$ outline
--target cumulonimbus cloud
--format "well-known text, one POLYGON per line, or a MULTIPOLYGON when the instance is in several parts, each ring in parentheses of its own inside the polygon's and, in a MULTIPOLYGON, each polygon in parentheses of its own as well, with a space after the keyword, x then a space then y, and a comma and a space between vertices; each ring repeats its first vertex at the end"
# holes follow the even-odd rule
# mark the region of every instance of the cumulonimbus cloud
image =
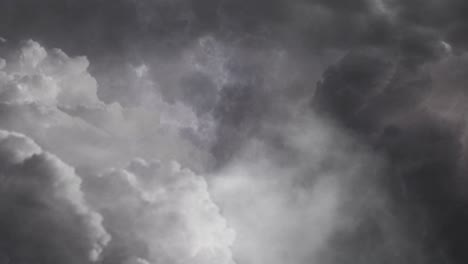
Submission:
MULTIPOLYGON (((83 207, 102 217, 102 229, 86 241, 77 238, 71 245, 78 248, 54 256, 61 260, 73 255, 82 260, 92 247, 101 263, 229 263, 236 259, 240 264, 259 263, 466 263, 466 186, 467 154, 465 69, 466 65, 466 1, 378 0, 339 1, 333 0, 248 0, 129 1, 43 0, 0 1, 0 33, 9 40, 0 40, 0 128, 13 135, 18 132, 35 142, 30 150, 1 156, 6 164, 27 160, 24 164, 57 164, 59 158, 66 165, 56 167, 65 176, 64 166, 75 168, 73 179, 82 180, 83 207), (45 48, 35 41, 28 41, 17 47, 14 41, 33 36, 47 47, 58 46, 66 51, 45 48), (94 241, 106 232, 113 238, 107 243, 94 241), (237 238, 233 243, 233 228, 237 238)), ((73 206, 63 211, 70 215, 52 228, 62 228, 54 241, 64 241, 70 238, 68 224, 78 211, 73 206)), ((4 248, 4 255, 22 264, 30 247, 4 248)), ((43 258, 61 247, 44 238, 43 258)), ((31 204, 22 204, 20 212, 37 215, 48 210, 32 211, 31 204)), ((67 204, 73 199, 65 195, 47 206, 67 204)), ((19 179, 32 177, 34 171, 18 168, 19 179)), ((24 148, 13 141, 5 153, 24 148)), ((58 216, 52 213, 45 216, 48 227, 58 216)), ((17 231, 18 245, 30 238, 17 231)), ((40 166, 34 170, 46 175, 56 175, 40 166)), ((87 228, 82 226, 79 238, 87 237, 87 228)), ((44 185, 48 186, 55 180, 45 176, 44 185)), ((50 197, 36 192, 25 197, 50 197)), ((30 237, 41 238, 45 235, 38 231, 30 237)), ((9 197, 24 197, 7 191, 9 197)), ((35 248, 30 256, 39 254, 35 248)))

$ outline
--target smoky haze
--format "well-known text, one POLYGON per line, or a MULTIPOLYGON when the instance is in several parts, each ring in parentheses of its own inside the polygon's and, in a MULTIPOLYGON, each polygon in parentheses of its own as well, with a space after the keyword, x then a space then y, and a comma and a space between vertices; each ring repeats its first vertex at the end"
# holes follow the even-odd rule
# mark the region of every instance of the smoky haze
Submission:
POLYGON ((412 0, 221 0, 4 0, 0 2, 0 192, 0 264, 102 263, 107 264, 245 264, 438 263, 459 264, 468 262, 467 128, 468 90, 467 18, 468 2, 459 0, 432 1, 412 0))

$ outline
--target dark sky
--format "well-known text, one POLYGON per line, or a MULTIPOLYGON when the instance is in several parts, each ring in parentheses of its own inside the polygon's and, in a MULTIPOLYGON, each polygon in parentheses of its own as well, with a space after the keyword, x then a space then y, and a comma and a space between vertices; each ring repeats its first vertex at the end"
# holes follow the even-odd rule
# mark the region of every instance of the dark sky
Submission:
MULTIPOLYGON (((288 145, 283 132, 273 131, 268 125, 287 127, 293 115, 290 110, 301 104, 301 113, 312 113, 355 141, 358 146, 383 160, 381 188, 391 205, 387 216, 365 214, 352 229, 339 232, 329 238, 335 251, 326 253, 322 263, 447 263, 460 264, 468 262, 468 162, 467 158, 468 62, 468 1, 458 0, 112 0, 0 0, 0 36, 7 40, 2 46, 3 58, 31 39, 48 49, 59 48, 71 57, 85 55, 90 63, 89 71, 99 83, 98 96, 106 105, 116 101, 124 107, 136 107, 144 98, 142 87, 128 71, 138 65, 148 65, 148 81, 160 84, 156 89, 166 105, 187 105, 200 120, 212 120, 216 125, 212 136, 201 136, 201 132, 184 129, 180 132, 182 138, 208 154, 212 159, 196 170, 216 174, 240 156, 253 139, 261 141, 267 146, 268 157, 285 166, 296 166, 305 154, 288 145), (227 54, 219 66, 215 59, 205 65, 211 72, 184 65, 185 54, 198 54, 198 44, 204 57, 217 52, 227 54), (399 229, 392 233, 403 233, 413 241, 407 246, 405 237, 392 244, 385 228, 381 225, 382 217, 398 224, 399 229), (216 70, 221 67, 229 80, 224 82, 216 70)), ((20 229, 7 230, 17 219, 0 220, 0 247, 14 262, 0 262, 16 264, 31 263, 28 254, 38 257, 43 264, 85 263, 79 260, 63 262, 74 254, 81 254, 83 247, 68 226, 83 222, 86 216, 67 201, 55 210, 72 211, 63 221, 54 213, 33 223, 60 234, 44 245, 45 251, 58 252, 51 256, 36 252, 34 237, 44 237, 40 230, 25 235, 20 229), (68 251, 61 249, 60 242, 71 240, 78 241, 68 251), (20 247, 29 240, 34 243, 20 247)), ((118 239, 104 255, 103 263, 123 263, 124 255, 115 255, 121 248, 157 263, 169 263, 164 257, 151 259, 151 246, 133 237, 134 229, 122 233, 111 231, 118 239)), ((50 199, 35 193, 25 197, 4 191, 0 209, 19 213, 40 197, 50 204, 50 199), (8 201, 21 201, 16 212, 8 201)), ((24 131, 36 125, 32 123, 17 130, 32 138, 48 151, 55 152, 73 166, 80 167, 68 155, 69 150, 44 146, 61 145, 61 139, 42 142, 24 131)), ((28 162, 12 165, 10 160, 0 162, 2 174, 20 175, 36 172, 26 166, 46 154, 36 154, 28 162)), ((96 114, 76 109, 63 111, 97 123, 107 119, 105 113, 96 114)), ((1 118, 17 112, 2 105, 1 118)), ((154 131, 149 129, 140 138, 144 142, 154 131)), ((113 218, 114 211, 103 211, 104 218, 113 218)), ((111 229, 123 224, 116 220, 111 229)), ((93 140, 108 145, 97 136, 93 140)), ((311 179, 305 178, 306 184, 313 184, 311 179)), ((9 119, 4 124, 15 123, 9 119)), ((4 125, 2 129, 16 126, 4 125)), ((22 118, 30 120, 26 113, 22 118)))

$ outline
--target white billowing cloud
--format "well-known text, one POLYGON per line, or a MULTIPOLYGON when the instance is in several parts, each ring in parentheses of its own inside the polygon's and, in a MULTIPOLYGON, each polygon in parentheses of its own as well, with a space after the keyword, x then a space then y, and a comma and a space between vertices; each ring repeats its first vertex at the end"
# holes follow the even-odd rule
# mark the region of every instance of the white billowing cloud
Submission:
MULTIPOLYGON (((90 62, 84 57, 69 58, 63 51, 57 49, 47 50, 34 41, 27 41, 21 49, 7 59, 5 65, 0 71, 0 128, 20 132, 32 138, 42 146, 58 155, 65 161, 78 168, 91 168, 97 170, 124 163, 136 156, 166 160, 177 159, 193 167, 200 168, 202 162, 210 156, 198 150, 191 142, 180 135, 182 129, 196 130, 199 124, 193 113, 186 107, 169 105, 156 96, 151 97, 153 105, 122 107, 119 103, 105 104, 97 98, 97 82, 87 71, 90 62)), ((136 79, 145 78, 144 68, 134 72, 136 79)), ((153 82, 142 80, 143 85, 151 86, 153 82)))
POLYGON ((45 152, 29 138, 21 134, 0 130, 0 210, 2 217, 0 221, 0 254, 14 263, 27 263, 31 262, 52 263, 86 263, 97 260, 110 238, 102 225, 102 217, 97 212, 90 209, 85 200, 81 188, 81 179, 75 174, 74 169, 52 154, 45 152))
POLYGON ((233 264, 230 248, 234 240, 234 231, 228 227, 216 204, 212 201, 207 189, 207 184, 203 177, 196 175, 190 170, 182 168, 178 163, 174 162, 167 164, 159 162, 147 162, 141 159, 135 159, 127 168, 119 170, 112 170, 91 181, 88 187, 88 191, 91 202, 104 216, 106 225, 116 234, 110 246, 110 250, 124 247, 125 240, 134 241, 132 246, 139 244, 144 244, 147 250, 144 255, 128 256, 134 258, 144 258, 153 263, 196 264, 233 264))
MULTIPOLYGON (((22 192, 32 191, 28 203, 41 203, 43 197, 54 214, 36 223, 46 227, 30 234, 20 242, 31 246, 23 250, 20 245, 15 245, 18 249, 18 257, 26 255, 25 251, 36 247, 45 259, 49 253, 56 254, 60 261, 44 259, 43 263, 87 263, 84 259, 68 260, 65 256, 73 257, 74 251, 85 252, 94 260, 99 257, 105 263, 229 264, 233 262, 230 249, 234 239, 234 231, 230 229, 215 203, 211 199, 205 179, 171 160, 176 160, 191 168, 200 168, 209 155, 193 146, 191 142, 180 135, 184 129, 197 130, 199 125, 198 120, 190 109, 179 104, 170 105, 153 93, 151 102, 138 106, 123 106, 117 103, 104 103, 97 97, 97 82, 88 72, 89 63, 85 57, 70 58, 59 49, 47 50, 34 41, 28 41, 15 53, 9 55, 0 71, 0 129, 17 132, 25 136, 12 137, 0 142, 1 162, 16 164, 15 172, 34 183, 21 182, 16 185, 22 192), (42 239, 47 248, 33 243, 25 243, 27 238, 42 239), (110 170, 111 167, 120 168, 131 160, 135 160, 127 168, 110 170), (68 229, 68 223, 73 222, 78 227, 68 229), (88 244, 84 243, 80 236, 86 236, 88 244), (73 167, 80 172, 81 179, 74 171, 73 167), (84 192, 79 188, 83 179, 84 192), (86 205, 85 200, 90 202, 92 210, 86 205), (160 162, 145 162, 157 158, 160 162), (54 153, 57 157, 47 153, 41 149, 54 153), (40 189, 43 185, 50 189, 40 189)), ((133 77, 136 85, 144 85, 149 90, 154 83, 146 79, 148 68, 135 68, 133 77)), ((41 210, 29 211, 25 204, 24 214, 31 219, 41 218, 41 210)), ((16 219, 18 224, 29 221, 16 219)), ((11 165, 5 165, 5 170, 11 170, 11 165)))
POLYGON ((67 106, 90 105, 98 103, 97 92, 97 84, 95 80, 87 71, 89 64, 88 60, 84 57, 69 58, 63 51, 56 49, 47 51, 36 42, 30 40, 25 43, 13 60, 7 63, 1 78, 2 84, 1 94, 2 102, 16 103, 23 102, 34 102, 63 105, 67 106))

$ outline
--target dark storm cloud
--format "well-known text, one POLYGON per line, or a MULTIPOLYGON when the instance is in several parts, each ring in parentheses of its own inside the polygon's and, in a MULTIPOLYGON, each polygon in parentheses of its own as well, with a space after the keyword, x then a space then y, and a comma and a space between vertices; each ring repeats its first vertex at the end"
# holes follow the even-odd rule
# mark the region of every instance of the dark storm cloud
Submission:
POLYGON ((389 7, 393 9, 399 20, 406 26, 414 26, 427 28, 436 31, 453 44, 462 48, 466 48, 467 40, 464 33, 467 23, 466 15, 465 15, 468 5, 465 1, 456 0, 442 1, 421 1, 416 0, 412 1, 389 1, 389 7))
MULTIPOLYGON (((401 105, 412 104, 414 100, 419 100, 420 93, 424 93, 428 82, 427 76, 413 75, 419 66, 437 60, 446 54, 447 48, 443 41, 447 33, 444 28, 437 25, 408 19, 407 13, 420 12, 417 3, 412 4, 396 1, 376 1, 343 2, 337 1, 277 1, 267 4, 260 1, 225 1, 220 5, 211 2, 210 7, 218 19, 212 20, 222 31, 213 30, 221 39, 234 40, 239 49, 265 50, 273 48, 263 43, 286 49, 293 54, 300 54, 312 61, 325 50, 336 49, 352 53, 343 60, 345 70, 327 79, 340 89, 340 95, 329 97, 344 115, 359 115, 357 119, 345 120, 355 126, 365 126, 373 124, 358 119, 373 118, 379 115, 379 111, 399 111, 401 105), (380 89, 392 82, 398 82, 388 95, 380 95, 380 89), (363 58, 355 60, 353 56, 360 56, 363 58), (373 109, 366 111, 357 108, 366 108, 373 109), (382 53, 375 56, 371 53, 382 53), (253 34, 257 38, 250 38, 253 34)), ((261 58, 259 63, 252 63, 252 56, 239 56, 227 62, 226 70, 232 74, 238 83, 222 86, 219 104, 214 110, 221 125, 218 130, 221 147, 214 146, 215 156, 222 157, 233 151, 226 142, 235 142, 252 136, 261 120, 275 111, 275 106, 270 107, 278 97, 278 93, 267 91, 271 83, 263 79, 270 63, 267 58, 261 58), (229 67, 229 63, 240 66, 229 67)), ((303 96, 310 96, 314 92, 316 79, 306 77, 296 83, 300 84, 303 96)), ((432 12, 454 12, 455 5, 451 3, 435 5, 432 1, 428 8, 432 12)), ((284 94, 293 93, 293 84, 283 86, 284 94)), ((330 74, 335 69, 329 69, 326 74, 330 74)), ((311 63, 302 67, 314 67, 311 63)))
POLYGON ((29 39, 34 39, 49 46, 60 47, 71 55, 82 54, 87 54, 92 60, 96 57, 119 57, 131 54, 137 49, 149 50, 170 51, 176 47, 183 46, 187 39, 203 31, 199 17, 193 10, 191 1, 141 1, 123 0, 113 1, 101 0, 97 1, 87 0, 83 1, 75 0, 51 0, 40 2, 28 0, 8 0, 0 2, 0 34, 7 39, 14 41, 29 39))
POLYGON ((182 0, 172 1, 133 1, 129 0, 107 1, 50 0, 41 2, 26 0, 13 1, 9 0, 0 2, 0 33, 8 39, 17 40, 33 38, 48 45, 60 47, 72 55, 85 53, 91 56, 101 56, 111 53, 115 56, 120 53, 133 53, 140 49, 149 52, 168 51, 183 47, 189 41, 205 33, 214 33, 229 39, 245 33, 281 38, 285 37, 302 39, 302 33, 325 45, 330 44, 343 46, 355 41, 354 39, 365 38, 374 31, 386 30, 386 26, 379 22, 378 15, 370 14, 368 1, 360 1, 350 4, 344 4, 340 2, 316 1, 279 1, 265 1, 261 0, 251 1, 222 1, 218 0, 186 1, 182 0), (320 29, 327 26, 326 32, 320 29))
MULTIPOLYGON (((320 0, 311 1, 301 0, 165 0, 66 0, 5 0, 0 2, 0 35, 8 40, 1 47, 5 50, 19 41, 34 38, 49 47, 59 47, 71 54, 88 55, 99 85, 100 103, 116 101, 122 103, 123 108, 100 105, 103 118, 96 114, 98 107, 56 112, 71 120, 89 121, 104 132, 124 131, 118 141, 137 135, 138 148, 177 149, 180 138, 169 141, 167 134, 151 141, 163 128, 148 129, 153 113, 144 118, 124 107, 137 105, 147 98, 146 90, 158 90, 168 107, 181 103, 191 108, 199 119, 211 116, 216 126, 214 140, 206 143, 189 127, 179 133, 207 145, 219 170, 255 139, 268 146, 269 155, 290 166, 304 154, 288 144, 283 131, 277 132, 267 125, 289 126, 294 116, 312 109, 388 161, 382 193, 389 193, 392 201, 389 210, 373 210, 355 219, 357 228, 340 232, 331 237, 330 252, 324 252, 325 263, 439 263, 447 260, 464 264, 468 256, 464 247, 468 242, 468 221, 466 189, 456 185, 466 183, 467 161, 465 106, 466 101, 466 38, 468 2, 461 0, 434 1, 412 0, 358 0, 354 1, 320 0), (322 70, 326 67, 322 80, 316 85, 322 70), (162 140, 170 143, 158 145, 162 140)), ((37 257, 45 263, 83 263, 91 239, 69 227, 87 217, 77 214, 74 199, 56 200, 41 192, 40 187, 51 188, 58 176, 49 164, 64 164, 42 153, 12 166, 9 148, 0 160, 16 178, 29 182, 35 173, 46 180, 25 190, 4 190, 0 194, 6 197, 0 209, 13 213, 3 220, 1 230, 9 240, 0 240, 0 252, 18 263, 37 257), (44 217, 30 224, 38 230, 25 234, 18 225, 25 215, 37 215, 38 207, 45 208, 44 217), (76 241, 67 249, 59 242, 65 240, 76 241), (63 220, 55 211, 70 213, 63 220), (46 231, 57 233, 51 239, 46 231), (50 251, 59 252, 53 256, 47 255, 50 251)), ((155 223, 148 215, 148 229, 132 224, 133 218, 148 204, 126 178, 120 178, 124 193, 137 201, 135 208, 109 208, 120 195, 119 187, 111 186, 116 179, 111 174, 97 180, 104 186, 96 190, 95 204, 101 205, 115 239, 105 254, 105 263, 122 262, 133 256, 157 261, 163 242, 145 236, 150 228, 157 238, 163 228, 151 226, 155 223), (99 192, 107 188, 111 201, 103 200, 99 192), (148 245, 156 241, 156 245, 152 257, 148 245)), ((96 150, 102 146, 63 149, 71 133, 55 132, 52 141, 42 118, 22 118, 4 111, 11 121, 31 135, 48 138, 43 141, 60 153, 82 151, 79 157, 89 163, 90 152, 107 155, 96 150)), ((21 104, 29 100, 47 101, 56 97, 52 88, 49 95, 20 88, 41 86, 26 78, 18 79, 7 73, 5 98, 21 104), (34 99, 23 98, 22 92, 34 99)), ((126 151, 110 141, 101 145, 116 145, 111 154, 126 151)), ((301 182, 311 186, 313 179, 301 175, 301 182)), ((67 80, 64 91, 73 84, 82 82, 67 80)), ((180 147, 186 156, 196 156, 192 152, 180 147)), ((89 143, 89 134, 77 137, 89 143)), ((184 254, 192 250, 190 245, 182 247, 184 254)), ((171 219, 154 206, 153 211, 171 219)), ((317 172, 308 167, 303 175, 317 172)), ((77 175, 71 174, 72 186, 77 180, 77 175)), ((365 204, 350 202, 352 208, 365 204)), ((40 66, 35 75, 45 74, 40 66)), ((50 123, 64 121, 43 118, 50 123)), ((293 208, 290 215, 301 217, 293 208)), ((167 258, 179 256, 170 251, 167 258)), ((9 103, 1 107, 12 108, 9 103)), ((73 69, 69 75, 76 77, 73 69)), ((289 189, 284 198, 289 198, 289 189)))
POLYGON ((17 40, 33 38, 52 46, 57 46, 72 54, 83 53, 93 56, 114 51, 123 52, 135 52, 136 48, 155 52, 155 48, 166 50, 181 47, 189 41, 205 33, 214 33, 230 38, 234 35, 246 33, 279 38, 283 41, 305 41, 310 45, 325 48, 338 47, 345 48, 356 45, 371 44, 382 45, 397 40, 401 33, 414 28, 423 27, 437 32, 451 40, 463 40, 462 32, 465 20, 463 13, 467 4, 460 0, 423 2, 417 0, 405 1, 371 0, 341 1, 307 1, 303 0, 285 1, 278 0, 272 1, 257 0, 253 1, 215 0, 192 1, 186 0, 168 1, 156 0, 133 1, 129 0, 107 1, 48 0, 40 2, 28 0, 7 0, 0 3, 1 34, 8 39, 17 40))
MULTIPOLYGON (((389 159, 391 168, 388 172, 388 187, 399 208, 398 214, 408 226, 415 226, 414 236, 419 238, 422 251, 441 251, 439 256, 431 256, 432 260, 417 259, 412 261, 441 261, 439 257, 462 263, 467 256, 464 252, 466 212, 461 208, 468 203, 454 189, 467 172, 463 168, 465 158, 463 141, 465 136, 463 120, 447 120, 432 112, 431 106, 424 103, 435 92, 433 72, 427 72, 424 66, 441 63, 452 51, 463 52, 465 40, 461 31, 467 24, 461 14, 465 9, 463 1, 432 1, 423 5, 421 1, 383 1, 378 11, 377 1, 361 1, 348 6, 337 2, 289 2, 287 9, 282 9, 275 3, 261 10, 253 4, 242 13, 251 19, 245 20, 245 33, 251 33, 255 25, 261 25, 279 32, 278 36, 288 36, 309 44, 303 51, 334 48, 350 51, 338 64, 329 68, 318 87, 312 104, 314 108, 350 130, 389 159), (295 5, 302 7, 312 16, 303 27, 287 27, 288 35, 281 29, 281 25, 293 26, 298 16, 290 16, 295 5), (256 10, 259 16, 251 16, 256 10)), ((219 141, 213 152, 222 160, 236 152, 243 138, 263 137, 259 124, 274 112, 271 98, 278 96, 264 91, 266 85, 263 79, 262 64, 249 68, 249 59, 241 59, 241 69, 255 77, 240 73, 236 80, 245 80, 241 83, 223 87, 219 104, 215 112, 221 125, 218 129, 219 141)), ((349 235, 350 241, 369 240, 371 244, 380 239, 386 240, 385 235, 378 230, 363 229, 349 235)), ((244 7, 242 2, 232 6, 230 16, 235 17, 244 7)), ((447 85, 446 91, 438 91, 437 94, 452 94, 453 85, 447 85)), ((354 248, 351 252, 365 252, 370 248, 354 248)), ((314 93, 314 85, 310 84, 309 92, 314 93)), ((449 100, 456 101, 453 95, 449 100)), ((381 257, 386 254, 375 253, 381 257)), ((396 263, 403 260, 395 258, 396 263)), ((289 44, 287 39, 282 44, 289 44)))
MULTIPOLYGON (((346 55, 337 65, 327 70, 314 98, 313 107, 323 114, 331 117, 366 141, 387 156, 392 168, 388 175, 388 187, 399 205, 419 234, 428 234, 421 243, 430 249, 437 248, 441 250, 455 263, 462 263, 466 256, 465 251, 460 245, 465 244, 466 232, 465 224, 467 220, 463 208, 468 202, 457 193, 457 185, 467 172, 460 169, 465 159, 463 141, 465 135, 463 119, 441 118, 437 111, 445 111, 433 107, 427 100, 436 94, 440 96, 449 94, 446 104, 453 104, 457 99, 453 94, 457 87, 447 82, 442 90, 436 87, 434 79, 441 78, 422 67, 410 67, 405 63, 420 48, 405 56, 405 52, 400 53, 400 58, 395 58, 384 53, 374 53, 367 50, 346 55), (424 228, 430 228, 429 234, 424 228)), ((428 54, 418 63, 434 61, 428 54)), ((434 64, 444 63, 442 59, 434 64)))

